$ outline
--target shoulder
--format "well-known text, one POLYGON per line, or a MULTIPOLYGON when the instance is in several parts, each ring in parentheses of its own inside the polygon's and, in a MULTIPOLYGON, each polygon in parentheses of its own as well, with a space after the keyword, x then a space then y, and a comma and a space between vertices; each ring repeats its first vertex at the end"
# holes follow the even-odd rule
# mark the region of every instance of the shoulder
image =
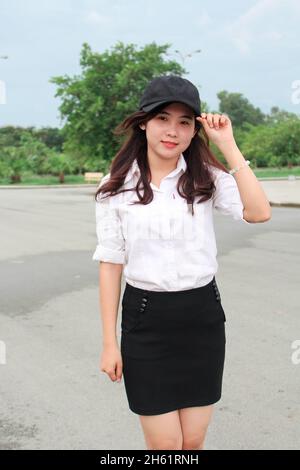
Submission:
MULTIPOLYGON (((111 207, 109 208, 114 208, 118 207, 123 200, 124 196, 122 192, 120 193, 114 194, 112 195, 106 192, 102 193, 97 194, 97 203, 101 203, 101 205, 108 205, 111 207)), ((108 182, 112 174, 108 173, 107 174, 103 176, 97 188, 97 192, 106 182, 108 182)), ((123 185, 117 190, 119 191, 123 189, 125 185, 123 185)))
POLYGON ((221 169, 218 168, 213 165, 209 164, 207 167, 212 176, 215 181, 222 177, 225 177, 225 179, 227 175, 231 176, 230 174, 226 172, 221 169))
POLYGON ((233 192, 237 192, 238 190, 237 184, 235 179, 233 175, 221 169, 215 167, 211 165, 210 167, 212 176, 213 176, 213 180, 215 187, 214 196, 212 197, 216 197, 219 195, 225 195, 233 192))
MULTIPOLYGON (((107 193, 100 193, 98 194, 97 195, 97 199, 96 203, 104 203, 108 204, 111 197, 107 196, 107 193)), ((108 181, 110 177, 110 173, 104 175, 101 180, 97 187, 97 191, 108 181)))
POLYGON ((107 174, 102 177, 100 182, 97 188, 98 189, 105 183, 109 180, 110 176, 110 173, 107 174))

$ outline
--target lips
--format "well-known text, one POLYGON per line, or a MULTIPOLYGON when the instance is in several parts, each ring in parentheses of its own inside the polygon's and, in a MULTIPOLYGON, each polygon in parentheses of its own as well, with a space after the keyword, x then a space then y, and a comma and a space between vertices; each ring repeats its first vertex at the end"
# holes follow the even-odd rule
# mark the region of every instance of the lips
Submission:
POLYGON ((177 143, 166 141, 162 141, 162 143, 163 143, 165 147, 170 148, 174 148, 177 146, 175 145, 179 145, 177 143))

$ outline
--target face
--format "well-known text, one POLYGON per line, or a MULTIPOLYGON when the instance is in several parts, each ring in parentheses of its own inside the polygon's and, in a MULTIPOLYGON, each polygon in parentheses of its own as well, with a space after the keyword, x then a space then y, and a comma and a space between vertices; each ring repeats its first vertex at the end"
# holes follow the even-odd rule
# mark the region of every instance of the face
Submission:
POLYGON ((167 105, 153 118, 145 124, 140 126, 143 129, 145 129, 148 146, 148 151, 152 152, 161 157, 172 158, 179 155, 188 148, 194 135, 197 131, 195 129, 195 117, 192 109, 185 104, 176 102, 167 105), (164 142, 169 142, 176 143, 176 145, 170 146, 164 144, 164 142))

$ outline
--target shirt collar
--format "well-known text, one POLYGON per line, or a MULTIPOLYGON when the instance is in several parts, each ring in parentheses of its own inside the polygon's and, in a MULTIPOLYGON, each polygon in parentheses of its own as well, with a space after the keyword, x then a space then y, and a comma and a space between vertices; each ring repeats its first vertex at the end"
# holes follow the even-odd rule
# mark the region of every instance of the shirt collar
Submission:
MULTIPOLYGON (((175 169, 165 177, 165 178, 174 176, 181 171, 185 172, 187 165, 184 157, 182 153, 181 154, 177 162, 177 165, 175 169)), ((124 181, 124 183, 126 183, 132 179, 135 174, 140 174, 140 172, 138 164, 136 159, 134 159, 133 163, 128 171, 124 181)))

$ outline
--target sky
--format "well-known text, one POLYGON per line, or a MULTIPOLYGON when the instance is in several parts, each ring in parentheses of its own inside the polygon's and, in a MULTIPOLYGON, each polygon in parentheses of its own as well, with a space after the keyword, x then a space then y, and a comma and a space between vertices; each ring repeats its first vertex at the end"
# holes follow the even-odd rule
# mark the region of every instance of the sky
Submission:
POLYGON ((79 58, 83 43, 87 42, 94 52, 101 53, 111 49, 119 40, 126 44, 134 43, 139 51, 147 44, 154 42, 158 45, 170 43, 169 53, 171 58, 177 60, 189 73, 183 76, 198 86, 201 99, 213 110, 218 110, 217 93, 222 90, 241 93, 255 106, 267 113, 274 106, 300 115, 300 0, 232 0, 213 2, 196 0, 75 0, 0 0, 0 57, 8 55, 7 59, 0 58, 0 125, 63 127, 59 111, 60 98, 55 98, 56 86, 49 82, 50 77, 64 75, 72 76, 80 74, 79 58), (184 59, 178 54, 174 50, 179 50, 184 59), (186 57, 191 52, 193 57, 186 57))

